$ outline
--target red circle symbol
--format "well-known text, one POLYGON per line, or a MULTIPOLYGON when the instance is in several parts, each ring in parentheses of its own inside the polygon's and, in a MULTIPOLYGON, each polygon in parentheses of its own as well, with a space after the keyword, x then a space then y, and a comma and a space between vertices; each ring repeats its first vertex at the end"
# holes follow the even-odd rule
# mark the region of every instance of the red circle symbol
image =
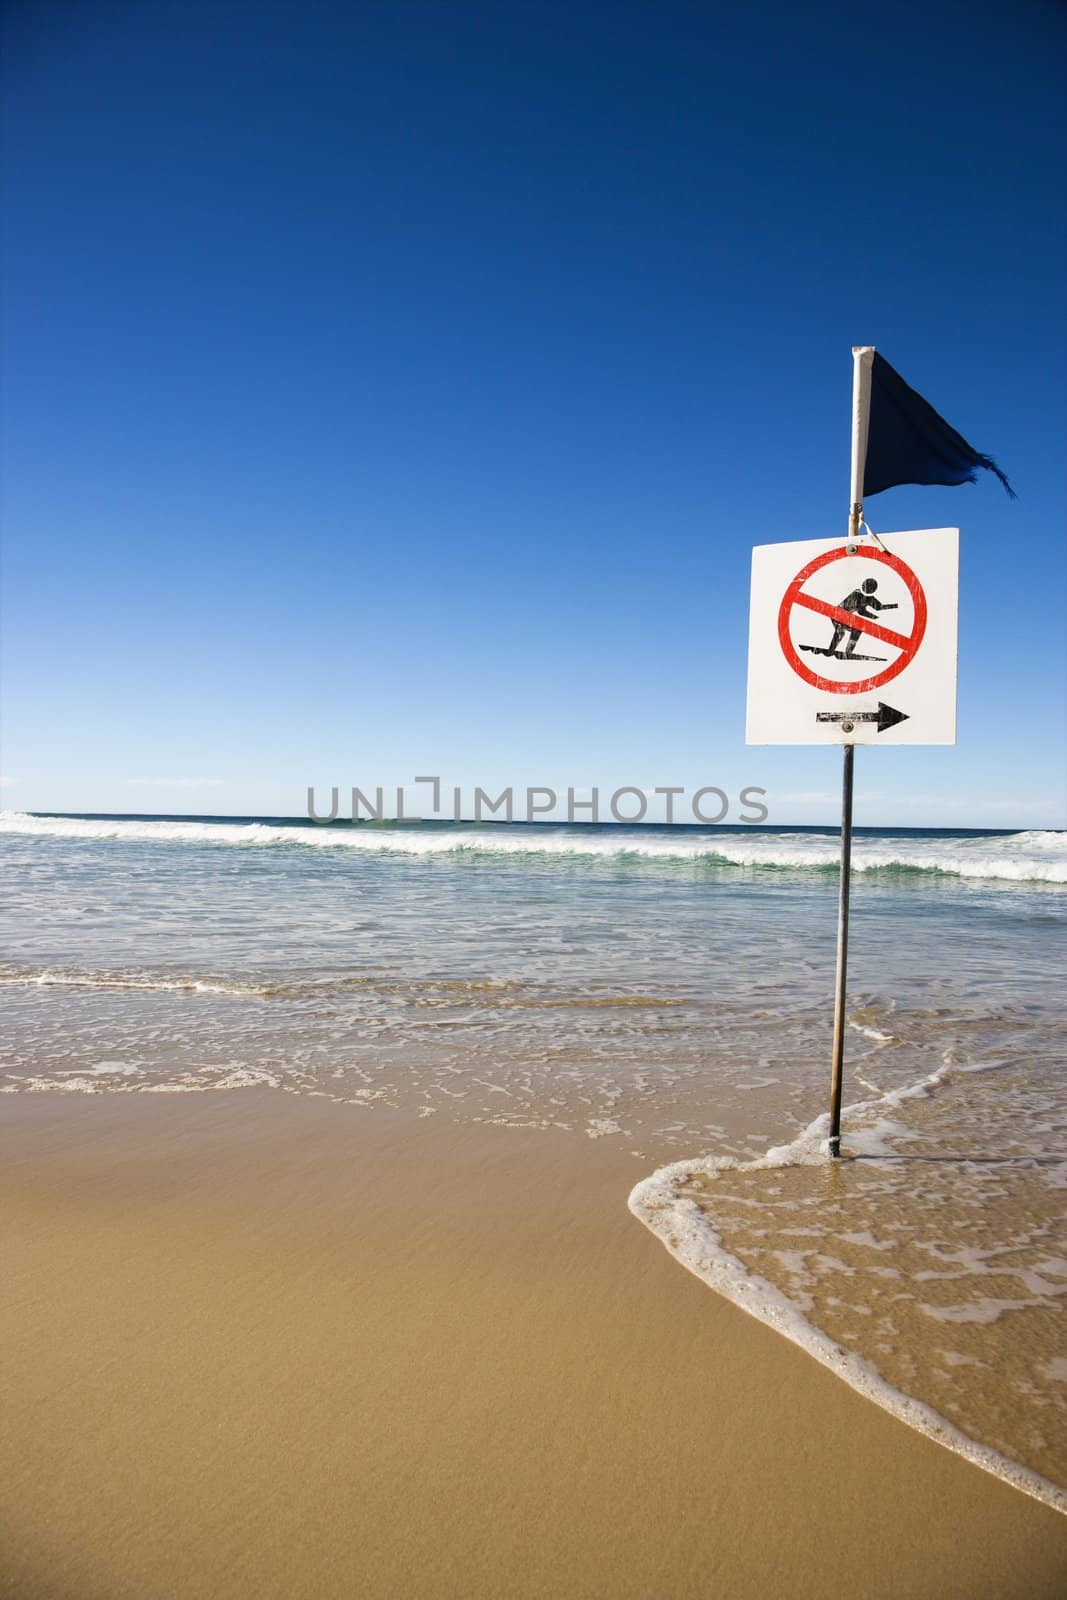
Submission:
POLYGON ((821 690, 835 693, 854 694, 878 689, 900 674, 914 658, 924 638, 927 619, 927 605, 924 592, 917 576, 898 556, 874 547, 862 551, 862 559, 880 562, 896 573, 905 584, 913 602, 914 618, 910 634, 904 634, 856 613, 846 611, 803 592, 803 585, 811 576, 829 564, 850 555, 846 546, 824 552, 811 560, 790 583, 782 600, 778 620, 779 640, 784 654, 792 669, 807 683, 821 690), (828 618, 832 621, 896 648, 901 653, 887 668, 870 677, 855 682, 840 682, 821 675, 800 658, 790 633, 790 618, 796 605, 828 618))

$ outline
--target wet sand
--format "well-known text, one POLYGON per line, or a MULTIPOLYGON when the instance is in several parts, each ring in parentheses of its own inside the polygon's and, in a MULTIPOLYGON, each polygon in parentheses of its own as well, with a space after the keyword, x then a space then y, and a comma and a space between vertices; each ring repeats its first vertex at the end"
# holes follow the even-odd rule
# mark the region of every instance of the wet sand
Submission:
POLYGON ((1053 1596, 1067 1578, 1067 1520, 909 1430, 679 1268, 625 1206, 630 1187, 651 1168, 616 1141, 421 1120, 262 1090, 194 1095, 9 1096, 0 1101, 0 1228, 3 1258, 0 1592, 28 1600, 158 1600, 167 1597, 531 1597, 848 1596, 924 1600, 1053 1596))

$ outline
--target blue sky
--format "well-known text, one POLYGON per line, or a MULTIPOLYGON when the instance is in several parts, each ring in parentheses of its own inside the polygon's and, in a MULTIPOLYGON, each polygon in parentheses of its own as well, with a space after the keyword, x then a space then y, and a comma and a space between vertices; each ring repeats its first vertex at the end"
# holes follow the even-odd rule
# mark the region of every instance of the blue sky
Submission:
POLYGON ((744 748, 748 558, 753 543, 837 535, 847 511, 851 344, 872 342, 979 448, 995 454, 1020 493, 1013 503, 991 477, 971 488, 890 490, 867 504, 875 529, 962 526, 959 744, 954 748, 860 752, 858 822, 1065 826, 1064 314, 1062 8, 1044 1, 733 7, 712 4, 104 3, 86 8, 42 0, 6 8, 4 805, 21 809, 300 814, 307 785, 398 783, 431 771, 462 785, 762 784, 775 822, 834 820, 839 762, 832 750, 744 748))

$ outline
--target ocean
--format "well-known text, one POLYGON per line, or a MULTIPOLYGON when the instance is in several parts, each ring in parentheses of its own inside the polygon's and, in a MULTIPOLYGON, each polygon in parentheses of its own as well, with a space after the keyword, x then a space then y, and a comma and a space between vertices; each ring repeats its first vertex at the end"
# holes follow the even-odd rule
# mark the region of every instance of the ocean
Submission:
POLYGON ((34 816, 0 815, 5 1035, 0 1094, 181 1094, 250 1089, 323 1097, 372 1116, 377 1105, 489 1125, 565 1129, 595 1158, 603 1140, 634 1155, 633 1209, 688 1269, 804 1346, 877 1402, 1034 1495, 1067 1510, 1067 1362, 1062 1310, 1067 1278, 1061 1209, 1067 1178, 1063 989, 1067 958, 1067 835, 1051 832, 856 830, 842 1162, 824 1154, 836 919, 837 835, 823 828, 403 824, 320 825, 289 819, 34 816))

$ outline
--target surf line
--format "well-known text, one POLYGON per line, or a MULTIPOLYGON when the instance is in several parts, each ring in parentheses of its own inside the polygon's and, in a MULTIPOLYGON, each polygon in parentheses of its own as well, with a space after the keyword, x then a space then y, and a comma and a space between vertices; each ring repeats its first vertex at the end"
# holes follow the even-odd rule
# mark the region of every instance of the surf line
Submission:
MULTIPOLYGON (((723 1172, 773 1171, 796 1165, 824 1166, 825 1139, 832 1113, 820 1115, 790 1144, 769 1148, 763 1156, 746 1162, 729 1156, 685 1160, 660 1168, 635 1186, 628 1197, 628 1207, 682 1266, 737 1307, 790 1340, 856 1391, 922 1434, 1058 1512, 1067 1515, 1067 1489, 972 1438, 928 1404, 892 1386, 871 1361, 845 1348, 809 1321, 789 1297, 768 1280, 755 1273, 725 1248, 710 1216, 696 1202, 678 1193, 678 1185, 695 1176, 713 1177, 723 1172)), ((845 1108, 850 1119, 866 1111, 891 1108, 906 1099, 920 1097, 943 1082, 952 1065, 946 1062, 935 1072, 905 1088, 889 1091, 845 1108)))

